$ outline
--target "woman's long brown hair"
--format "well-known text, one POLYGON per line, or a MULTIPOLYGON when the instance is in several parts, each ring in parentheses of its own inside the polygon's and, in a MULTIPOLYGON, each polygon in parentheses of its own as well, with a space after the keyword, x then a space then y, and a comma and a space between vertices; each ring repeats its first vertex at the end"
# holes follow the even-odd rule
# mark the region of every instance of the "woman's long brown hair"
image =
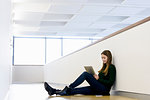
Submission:
POLYGON ((102 54, 108 57, 107 59, 107 62, 106 62, 106 68, 104 69, 105 66, 104 62, 102 67, 101 70, 98 71, 99 73, 101 72, 104 73, 104 75, 106 76, 108 72, 108 69, 112 62, 112 55, 111 52, 109 50, 105 50, 101 53, 102 56, 102 54), (103 71, 104 70, 104 71, 103 71))

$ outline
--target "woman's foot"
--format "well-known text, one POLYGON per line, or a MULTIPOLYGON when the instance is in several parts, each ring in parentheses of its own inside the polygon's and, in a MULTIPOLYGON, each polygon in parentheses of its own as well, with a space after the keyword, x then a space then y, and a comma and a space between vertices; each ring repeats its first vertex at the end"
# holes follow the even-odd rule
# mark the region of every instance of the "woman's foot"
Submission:
POLYGON ((53 95, 54 90, 53 89, 51 86, 49 86, 47 82, 44 82, 44 87, 46 91, 47 91, 50 96, 53 95))
POLYGON ((46 91, 47 91, 50 96, 54 94, 58 94, 61 90, 57 90, 53 88, 46 82, 44 82, 44 87, 46 91))
POLYGON ((63 90, 58 93, 59 95, 64 96, 69 96, 71 91, 71 88, 70 88, 66 86, 63 90))

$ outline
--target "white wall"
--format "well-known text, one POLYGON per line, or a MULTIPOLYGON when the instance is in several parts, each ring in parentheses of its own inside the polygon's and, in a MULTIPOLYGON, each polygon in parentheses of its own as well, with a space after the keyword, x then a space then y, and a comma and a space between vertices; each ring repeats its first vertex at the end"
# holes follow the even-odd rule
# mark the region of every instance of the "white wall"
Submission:
POLYGON ((37 83, 45 81, 44 80, 44 66, 13 66, 12 69, 12 79, 13 83, 37 83))
POLYGON ((0 100, 4 100, 5 97, 8 91, 9 87, 11 83, 11 55, 10 57, 11 52, 10 49, 11 51, 10 42, 10 25, 11 21, 10 21, 11 5, 11 1, 9 0, 0 0, 0 15, 1 13, 0 18, 0 100))
POLYGON ((96 44, 73 54, 48 64, 45 67, 45 81, 56 83, 64 83, 68 84, 74 80, 84 71, 83 65, 91 65, 94 67, 95 71, 98 71, 101 67, 102 63, 101 59, 100 54, 103 50, 108 49, 112 51, 114 60, 113 61, 116 66, 117 72, 117 77, 115 89, 117 90, 131 92, 139 93, 150 94, 150 87, 149 89, 150 80, 149 75, 150 77, 150 69, 149 65, 150 55, 150 47, 148 43, 150 43, 150 21, 135 27, 110 38, 96 44))

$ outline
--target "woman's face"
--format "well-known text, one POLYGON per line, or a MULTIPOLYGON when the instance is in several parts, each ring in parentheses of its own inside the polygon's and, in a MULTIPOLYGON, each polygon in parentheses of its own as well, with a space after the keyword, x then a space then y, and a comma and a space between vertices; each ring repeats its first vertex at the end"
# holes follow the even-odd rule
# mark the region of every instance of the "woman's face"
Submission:
POLYGON ((101 53, 101 57, 104 64, 108 63, 107 62, 108 57, 106 55, 102 54, 101 53))

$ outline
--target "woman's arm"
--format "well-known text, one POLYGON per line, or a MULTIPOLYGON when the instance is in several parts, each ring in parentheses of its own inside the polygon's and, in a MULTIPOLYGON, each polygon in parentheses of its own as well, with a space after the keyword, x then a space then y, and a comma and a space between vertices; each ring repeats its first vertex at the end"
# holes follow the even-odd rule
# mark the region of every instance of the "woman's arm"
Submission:
POLYGON ((100 77, 96 74, 94 75, 93 75, 96 80, 100 79, 98 78, 100 77))
POLYGON ((109 73, 108 71, 109 75, 109 79, 107 80, 103 78, 100 78, 97 80, 105 85, 110 86, 112 86, 115 80, 116 76, 116 70, 115 66, 110 66, 109 71, 108 69, 109 73))

